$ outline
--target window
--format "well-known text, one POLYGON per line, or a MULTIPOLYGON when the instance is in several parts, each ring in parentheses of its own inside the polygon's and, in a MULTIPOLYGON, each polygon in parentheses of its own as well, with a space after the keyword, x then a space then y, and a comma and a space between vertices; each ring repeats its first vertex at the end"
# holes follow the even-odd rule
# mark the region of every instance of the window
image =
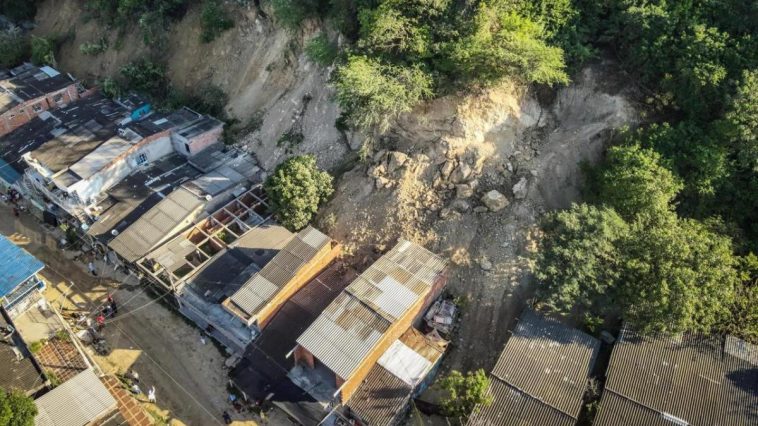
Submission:
POLYGON ((191 153, 190 147, 188 143, 186 143, 184 144, 187 154, 191 153))
POLYGON ((140 166, 146 163, 147 163, 147 158, 145 153, 140 153, 136 158, 136 162, 137 166, 140 166))
POLYGON ((63 100, 63 96, 62 94, 58 94, 53 97, 53 101, 56 103, 61 103, 63 100))
POLYGON ((41 112, 43 109, 42 105, 38 103, 33 105, 32 104, 32 108, 34 112, 41 112))

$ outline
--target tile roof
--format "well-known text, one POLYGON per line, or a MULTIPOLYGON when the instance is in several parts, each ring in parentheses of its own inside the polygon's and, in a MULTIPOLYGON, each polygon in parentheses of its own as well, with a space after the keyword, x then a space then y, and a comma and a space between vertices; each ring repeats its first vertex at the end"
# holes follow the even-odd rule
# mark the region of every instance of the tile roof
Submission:
POLYGON ((388 426, 396 424, 397 418, 406 408, 412 392, 412 387, 380 365, 375 364, 350 400, 347 405, 352 413, 366 421, 369 426, 388 426))
MULTIPOLYGON (((545 418, 555 418, 562 425, 562 417, 573 419, 570 424, 576 421, 580 412, 590 370, 594 364, 600 344, 598 340, 586 334, 550 319, 543 318, 527 308, 522 315, 490 375, 492 383, 499 382, 493 389, 507 398, 501 400, 496 397, 490 407, 478 407, 478 413, 469 420, 468 425, 487 424, 496 424, 506 413, 523 412, 524 422, 530 422, 545 418), (507 393, 504 386, 510 389, 507 393), (521 399, 532 399, 525 402, 521 399)), ((504 424, 521 424, 516 422, 504 424)))
POLYGON ((725 344, 718 337, 687 336, 677 339, 662 337, 644 337, 625 327, 614 347, 608 370, 604 393, 595 421, 595 425, 615 425, 620 417, 639 424, 650 419, 663 418, 670 422, 693 425, 745 425, 758 423, 758 366, 754 363, 758 348, 730 337, 725 344))
POLYGON ((10 294, 14 289, 36 273, 43 269, 44 264, 36 258, 15 244, 4 236, 0 235, 0 297, 10 294))
POLYGON ((35 419, 35 426, 64 426, 85 425, 106 415, 116 409, 117 405, 116 401, 92 370, 87 369, 34 401, 38 409, 38 413, 35 419))
POLYGON ((46 374, 54 373, 57 378, 62 382, 69 380, 83 371, 89 368, 82 355, 74 344, 67 340, 62 340, 57 337, 53 337, 46 342, 35 355, 38 361, 40 366, 46 374))
POLYGON ((129 262, 134 262, 145 255, 164 239, 170 236, 173 231, 184 221, 191 220, 204 204, 202 200, 180 187, 171 193, 143 215, 130 226, 112 240, 108 245, 112 249, 122 257, 129 262))
POLYGON ((236 292, 229 298, 238 308, 251 317, 255 315, 288 283, 295 277, 302 268, 307 265, 326 247, 333 241, 315 228, 308 226, 292 237, 260 271, 254 275, 236 292))

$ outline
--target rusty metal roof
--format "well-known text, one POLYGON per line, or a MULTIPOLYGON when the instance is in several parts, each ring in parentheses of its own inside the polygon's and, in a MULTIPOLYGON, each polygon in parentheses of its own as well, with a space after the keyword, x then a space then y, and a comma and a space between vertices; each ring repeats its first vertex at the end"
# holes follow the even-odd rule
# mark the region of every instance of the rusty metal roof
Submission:
POLYGON ((727 339, 726 346, 719 337, 687 336, 677 339, 665 337, 644 337, 625 327, 614 348, 608 370, 605 391, 595 424, 600 425, 618 424, 616 419, 627 418, 633 423, 639 424, 650 418, 662 418, 672 424, 707 425, 745 425, 758 423, 758 367, 754 362, 758 348, 734 338, 727 339))
POLYGON ((352 413, 360 417, 372 426, 387 426, 396 424, 397 418, 405 412, 413 388, 377 363, 370 371, 356 392, 346 404, 352 413))

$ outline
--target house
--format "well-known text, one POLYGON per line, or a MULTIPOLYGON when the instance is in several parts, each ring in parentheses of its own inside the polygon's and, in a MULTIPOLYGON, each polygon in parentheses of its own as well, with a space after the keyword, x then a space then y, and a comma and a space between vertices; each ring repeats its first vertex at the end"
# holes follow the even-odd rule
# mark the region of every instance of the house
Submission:
POLYGON ((568 426, 576 424, 583 402, 583 397, 587 388, 589 374, 595 362, 600 344, 598 340, 578 330, 566 326, 554 320, 545 318, 528 309, 522 313, 518 324, 511 334, 495 366, 491 371, 489 392, 493 399, 492 403, 487 407, 478 406, 468 419, 467 426, 490 426, 523 425, 546 426, 553 425, 568 426))
POLYGON ((12 319, 18 316, 34 301, 34 296, 38 294, 40 290, 44 289, 44 284, 37 274, 45 267, 43 263, 4 236, 0 235, 0 300, 4 309, 12 319))
POLYGON ((326 414, 323 406, 305 390, 301 389, 288 378, 288 374, 293 365, 292 352, 297 343, 297 339, 316 319, 329 304, 357 277, 357 273, 339 262, 334 262, 287 300, 268 322, 259 335, 246 349, 241 359, 230 373, 230 382, 247 400, 259 403, 267 402, 277 405, 291 417, 302 424, 317 424, 326 414))
POLYGON ((593 424, 599 426, 626 424, 641 424, 653 426, 688 425, 755 425, 758 420, 758 347, 733 337, 685 335, 680 337, 642 336, 626 326, 621 332, 612 352, 605 385, 599 407, 593 424))
POLYGON ((16 390, 30 396, 39 392, 46 387, 46 379, 41 368, 29 351, 4 312, 0 312, 0 358, 0 388, 7 390, 16 390))
POLYGON ((365 426, 394 426, 403 424, 409 411, 411 400, 427 388, 434 376, 449 343, 443 339, 435 332, 425 335, 411 326, 399 339, 395 341, 379 359, 356 391, 339 412, 342 417, 350 420, 353 424, 365 426))
POLYGON ((446 261, 420 246, 402 239, 398 244, 374 263, 337 296, 310 326, 297 339, 297 344, 293 351, 295 365, 288 374, 291 380, 325 407, 333 407, 350 399, 380 358, 412 324, 419 324, 424 312, 440 294, 446 282, 446 261))
POLYGON ((310 226, 296 235, 270 220, 265 194, 261 186, 257 185, 241 194, 184 232, 147 254, 137 262, 138 267, 166 290, 174 293, 181 312, 231 350, 241 352, 285 301, 331 262, 339 254, 339 245, 310 226), (229 300, 235 300, 249 310, 255 309, 257 315, 253 319, 229 300))
POLYGON ((64 106, 76 100, 81 96, 77 83, 68 76, 62 74, 48 66, 37 67, 28 62, 9 71, 0 81, 0 136, 5 135, 25 124, 49 109, 64 106))
POLYGON ((86 369, 35 400, 38 411, 35 420, 35 426, 63 426, 107 424, 110 418, 118 416, 117 403, 111 394, 92 369, 86 369))

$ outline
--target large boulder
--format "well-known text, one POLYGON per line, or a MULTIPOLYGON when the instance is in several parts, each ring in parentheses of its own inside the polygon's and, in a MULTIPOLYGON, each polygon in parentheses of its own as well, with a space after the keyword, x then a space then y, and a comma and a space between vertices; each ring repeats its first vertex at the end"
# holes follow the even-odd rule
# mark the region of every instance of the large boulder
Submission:
POLYGON ((481 200, 489 210, 495 212, 501 210, 507 206, 508 206, 509 202, 503 194, 496 190, 491 190, 484 195, 481 200))
POLYGON ((527 179, 523 176, 513 187, 513 194, 516 199, 522 199, 526 198, 528 190, 527 185, 527 179))

